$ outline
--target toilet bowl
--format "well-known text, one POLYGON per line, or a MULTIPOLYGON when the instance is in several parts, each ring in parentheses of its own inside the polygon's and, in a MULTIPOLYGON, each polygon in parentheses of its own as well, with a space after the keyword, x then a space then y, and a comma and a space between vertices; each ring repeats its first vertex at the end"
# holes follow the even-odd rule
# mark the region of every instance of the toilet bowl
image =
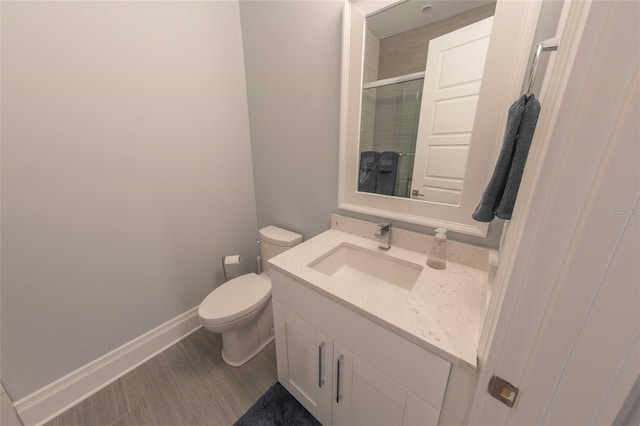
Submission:
POLYGON ((269 226, 259 230, 261 243, 260 252, 264 271, 261 275, 250 273, 234 278, 219 286, 206 297, 199 307, 198 312, 199 318, 205 329, 222 335, 222 359, 231 366, 240 366, 252 358, 274 339, 273 326, 273 312, 271 302, 270 268, 266 261, 272 257, 283 252, 302 241, 301 235, 273 226, 269 226))

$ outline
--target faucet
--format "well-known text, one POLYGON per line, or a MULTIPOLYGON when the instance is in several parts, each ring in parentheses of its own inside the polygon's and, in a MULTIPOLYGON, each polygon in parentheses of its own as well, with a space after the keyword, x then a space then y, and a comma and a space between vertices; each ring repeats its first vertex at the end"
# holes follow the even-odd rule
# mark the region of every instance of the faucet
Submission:
POLYGON ((379 230, 375 233, 375 237, 379 240, 379 244, 378 248, 384 250, 389 250, 391 246, 390 247, 391 223, 386 222, 378 223, 379 230))

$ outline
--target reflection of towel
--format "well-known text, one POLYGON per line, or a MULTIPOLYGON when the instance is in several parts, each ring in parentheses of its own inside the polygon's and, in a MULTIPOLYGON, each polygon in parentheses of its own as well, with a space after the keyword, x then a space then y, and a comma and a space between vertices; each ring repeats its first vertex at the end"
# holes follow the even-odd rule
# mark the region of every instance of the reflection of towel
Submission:
POLYGON ((482 222, 490 222, 496 215, 503 219, 510 219, 517 194, 522 174, 540 110, 540 105, 533 95, 528 98, 525 94, 509 108, 509 110, 503 145, 491 179, 484 192, 481 200, 472 216, 476 220, 482 222))
POLYGON ((358 191, 376 193, 377 173, 377 165, 379 157, 379 153, 374 151, 366 151, 360 153, 360 162, 358 186, 358 191))
POLYGON ((395 181, 397 173, 398 155, 396 152, 386 151, 381 153, 379 162, 376 189, 375 193, 387 195, 393 195, 395 186, 395 181))

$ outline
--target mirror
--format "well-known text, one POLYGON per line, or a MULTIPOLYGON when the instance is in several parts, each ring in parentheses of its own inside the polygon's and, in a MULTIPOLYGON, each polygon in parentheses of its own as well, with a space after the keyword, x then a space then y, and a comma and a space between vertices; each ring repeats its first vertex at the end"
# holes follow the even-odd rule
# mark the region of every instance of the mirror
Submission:
POLYGON ((392 3, 363 1, 345 2, 343 41, 343 64, 339 198, 339 208, 392 219, 449 229, 477 236, 486 236, 488 225, 476 222, 470 217, 480 198, 497 154, 508 107, 518 97, 539 8, 525 5, 512 5, 507 1, 410 0, 392 3))
POLYGON ((460 189, 463 183, 470 136, 492 25, 495 2, 453 1, 430 3, 407 1, 377 13, 366 18, 360 139, 358 191, 459 205, 460 189), (434 116, 434 108, 447 103, 447 110, 434 116), (437 119, 436 123, 419 128, 419 122, 437 119), (444 128, 435 133, 430 131, 444 128))

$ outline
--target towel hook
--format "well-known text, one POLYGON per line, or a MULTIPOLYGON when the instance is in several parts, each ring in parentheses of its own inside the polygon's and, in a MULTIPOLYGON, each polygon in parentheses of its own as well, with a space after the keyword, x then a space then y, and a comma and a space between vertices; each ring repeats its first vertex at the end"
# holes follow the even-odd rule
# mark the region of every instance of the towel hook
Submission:
POLYGON ((531 95, 536 75, 538 65, 541 53, 547 51, 557 51, 559 44, 559 38, 554 38, 545 41, 539 42, 536 46, 536 50, 532 62, 529 74, 528 83, 528 87, 526 93, 527 96, 531 95))

